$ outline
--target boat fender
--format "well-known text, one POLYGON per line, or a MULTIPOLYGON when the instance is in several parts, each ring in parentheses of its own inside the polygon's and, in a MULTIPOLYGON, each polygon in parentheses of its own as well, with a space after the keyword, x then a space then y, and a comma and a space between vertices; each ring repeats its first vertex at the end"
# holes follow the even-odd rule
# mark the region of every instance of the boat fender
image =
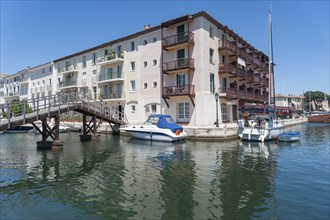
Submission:
POLYGON ((178 137, 180 134, 180 130, 178 128, 175 133, 178 137))

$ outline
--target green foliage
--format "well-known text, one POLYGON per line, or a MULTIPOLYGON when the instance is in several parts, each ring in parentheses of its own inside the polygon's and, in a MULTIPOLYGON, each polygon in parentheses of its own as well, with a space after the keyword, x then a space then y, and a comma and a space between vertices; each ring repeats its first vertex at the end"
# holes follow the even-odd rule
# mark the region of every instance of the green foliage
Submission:
POLYGON ((325 92, 317 91, 306 91, 304 94, 305 99, 305 103, 307 103, 307 110, 309 107, 309 102, 313 103, 316 109, 311 109, 314 110, 320 110, 322 107, 322 103, 325 99, 329 101, 328 102, 330 101, 330 95, 323 93, 325 92))

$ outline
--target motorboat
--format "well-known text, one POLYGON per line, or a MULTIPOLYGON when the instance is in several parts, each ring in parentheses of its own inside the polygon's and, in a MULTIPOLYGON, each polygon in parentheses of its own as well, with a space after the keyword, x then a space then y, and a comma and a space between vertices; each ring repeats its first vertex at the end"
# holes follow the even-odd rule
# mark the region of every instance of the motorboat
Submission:
POLYGON ((284 126, 283 122, 278 120, 274 120, 271 115, 258 115, 260 116, 255 116, 254 115, 255 119, 242 119, 238 120, 238 137, 244 141, 251 141, 262 142, 277 139, 279 134, 281 134, 283 131, 284 126))
POLYGON ((301 134, 300 132, 294 131, 287 131, 289 132, 284 132, 278 135, 278 140, 284 142, 292 142, 299 141, 301 134))
POLYGON ((173 142, 175 141, 184 140, 187 136, 185 132, 182 127, 175 122, 170 115, 157 114, 153 114, 148 117, 148 119, 145 123, 136 125, 132 125, 125 127, 119 128, 128 133, 134 138, 146 140, 157 141, 173 142))

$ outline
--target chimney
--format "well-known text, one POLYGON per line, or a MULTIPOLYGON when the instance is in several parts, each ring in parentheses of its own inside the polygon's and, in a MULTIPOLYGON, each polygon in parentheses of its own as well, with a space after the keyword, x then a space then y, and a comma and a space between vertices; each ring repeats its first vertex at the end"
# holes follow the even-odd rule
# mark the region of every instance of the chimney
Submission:
POLYGON ((144 30, 150 29, 150 24, 146 25, 144 25, 144 30))

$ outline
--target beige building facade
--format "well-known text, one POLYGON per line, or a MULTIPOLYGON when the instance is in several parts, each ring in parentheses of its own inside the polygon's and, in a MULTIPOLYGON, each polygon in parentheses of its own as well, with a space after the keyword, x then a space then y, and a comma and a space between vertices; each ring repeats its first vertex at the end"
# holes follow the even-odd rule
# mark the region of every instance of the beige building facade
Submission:
POLYGON ((267 101, 269 89, 268 58, 265 54, 256 49, 227 27, 217 21, 205 12, 200 12, 195 14, 182 16, 162 23, 156 27, 145 26, 142 31, 58 59, 38 67, 29 69, 28 98, 57 93, 76 93, 83 96, 100 101, 118 111, 124 111, 128 122, 132 124, 144 122, 150 114, 170 114, 176 122, 193 126, 205 126, 214 125, 218 116, 220 123, 235 122, 239 117, 238 109, 248 102, 255 103, 263 103, 267 101), (44 69, 48 76, 39 75, 39 78, 32 78, 33 74, 44 69), (219 101, 215 99, 215 94, 219 95, 219 101))

